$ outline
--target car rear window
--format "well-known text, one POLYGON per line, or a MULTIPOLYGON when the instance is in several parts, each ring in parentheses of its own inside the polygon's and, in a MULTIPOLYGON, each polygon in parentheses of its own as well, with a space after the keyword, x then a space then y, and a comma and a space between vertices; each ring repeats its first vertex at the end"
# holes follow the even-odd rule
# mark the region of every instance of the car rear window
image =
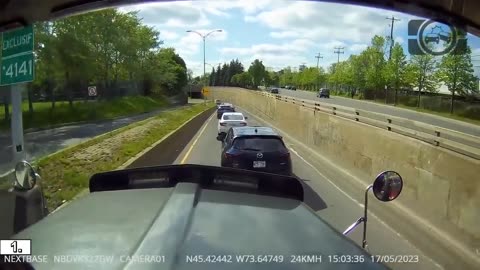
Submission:
POLYGON ((231 107, 227 105, 225 105, 227 106, 224 105, 220 106, 220 109, 231 109, 231 107))
POLYGON ((245 118, 241 115, 223 115, 223 120, 242 120, 245 118))
POLYGON ((278 151, 282 151, 286 150, 284 144, 280 139, 274 138, 249 137, 243 138, 241 137, 234 140, 233 146, 235 149, 242 150, 250 150, 267 152, 278 151))

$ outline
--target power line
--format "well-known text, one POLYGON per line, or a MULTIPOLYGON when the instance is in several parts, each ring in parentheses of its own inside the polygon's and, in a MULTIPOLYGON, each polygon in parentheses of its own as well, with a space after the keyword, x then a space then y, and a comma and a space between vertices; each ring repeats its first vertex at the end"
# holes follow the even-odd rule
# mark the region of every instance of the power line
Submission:
POLYGON ((398 19, 393 16, 391 18, 387 17, 386 19, 391 20, 391 24, 390 39, 390 46, 389 57, 389 61, 391 58, 393 45, 394 45, 393 33, 394 23, 396 21, 400 21, 400 19, 398 19))
POLYGON ((344 54, 344 47, 334 47, 334 53, 338 54, 337 55, 337 65, 339 62, 339 54, 344 54))

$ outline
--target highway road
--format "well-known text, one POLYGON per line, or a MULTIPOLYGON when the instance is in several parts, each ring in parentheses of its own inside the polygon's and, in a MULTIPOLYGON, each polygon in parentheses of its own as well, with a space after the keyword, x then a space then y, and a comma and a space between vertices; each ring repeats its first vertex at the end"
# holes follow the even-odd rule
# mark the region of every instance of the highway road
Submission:
MULTIPOLYGON (((155 115, 164 110, 157 110, 151 112, 110 120, 93 123, 88 123, 64 126, 56 128, 37 131, 24 134, 24 138, 27 160, 31 161, 35 159, 58 151, 62 149, 88 140, 94 137, 125 126, 132 123, 146 119, 155 115)), ((12 145, 11 134, 6 132, 0 133, 0 161, 0 176, 14 168, 14 164, 12 164, 12 145)))
POLYGON ((317 98, 315 92, 299 90, 296 91, 280 88, 279 94, 299 98, 311 100, 318 100, 326 103, 349 107, 375 112, 395 116, 401 117, 438 126, 465 133, 477 136, 480 136, 480 127, 475 125, 451 119, 424 113, 421 113, 411 110, 399 108, 393 106, 378 104, 372 102, 356 100, 342 97, 333 96, 329 99, 323 98, 317 98))
MULTIPOLYGON (((307 153, 295 142, 284 137, 286 143, 292 154, 293 170, 295 175, 303 180, 305 195, 305 202, 323 218, 341 232, 362 215, 364 189, 336 181, 345 174, 327 163, 321 164, 312 162, 307 153)), ((370 215, 368 229, 369 250, 372 254, 383 255, 407 255, 418 256, 418 263, 407 263, 389 264, 394 269, 448 269, 447 267, 443 267, 420 250, 413 244, 405 239, 400 233, 390 228, 389 224, 395 220, 384 221, 375 216, 375 211, 370 215)), ((200 129, 175 160, 175 164, 198 164, 220 166, 220 159, 221 143, 216 140, 217 130, 217 119, 212 115, 200 129)), ((350 237, 360 245, 361 237, 362 227, 359 227, 350 237)), ((261 120, 244 112, 249 118, 249 125, 262 125, 261 120)), ((370 195, 370 204, 383 204, 370 195)))

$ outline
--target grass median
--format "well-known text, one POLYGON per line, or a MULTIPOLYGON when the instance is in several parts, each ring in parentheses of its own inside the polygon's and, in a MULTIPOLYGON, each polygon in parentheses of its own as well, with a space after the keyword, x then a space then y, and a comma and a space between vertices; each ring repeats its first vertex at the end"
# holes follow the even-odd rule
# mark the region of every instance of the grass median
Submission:
MULTIPOLYGON (((41 102, 33 103, 34 112, 31 115, 28 110, 28 103, 24 102, 22 106, 24 123, 23 124, 25 129, 32 128, 41 128, 68 123, 112 119, 118 117, 148 112, 165 107, 169 104, 164 97, 129 96, 129 97, 116 98, 111 100, 87 101, 75 101, 71 107, 68 102, 62 101, 56 103, 55 108, 51 109, 51 102, 41 102)), ((4 106, 0 107, 0 130, 6 130, 10 128, 10 121, 5 120, 4 106)))
POLYGON ((43 186, 49 209, 53 210, 66 201, 70 200, 80 192, 88 187, 89 179, 93 174, 98 172, 114 170, 147 147, 151 145, 196 115, 212 107, 212 103, 184 107, 164 112, 159 115, 100 136, 88 141, 38 160, 35 164, 38 165, 43 181, 43 186))

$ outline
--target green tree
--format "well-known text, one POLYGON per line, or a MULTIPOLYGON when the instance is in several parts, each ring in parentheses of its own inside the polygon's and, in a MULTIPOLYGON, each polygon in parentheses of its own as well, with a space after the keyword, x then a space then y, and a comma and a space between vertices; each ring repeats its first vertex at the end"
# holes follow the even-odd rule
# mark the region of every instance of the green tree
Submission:
POLYGON ((464 95, 476 90, 477 88, 476 84, 477 80, 473 73, 474 72, 471 60, 471 50, 468 45, 465 52, 459 52, 458 49, 451 52, 443 56, 439 68, 439 75, 441 79, 447 86, 449 90, 452 94, 451 99, 450 113, 453 114, 455 93, 458 93, 464 95))
POLYGON ((249 72, 242 72, 244 73, 237 74, 233 76, 231 80, 234 85, 246 88, 252 86, 253 81, 253 77, 251 76, 249 72))
POLYGON ((427 92, 435 92, 438 87, 436 72, 436 61, 434 56, 429 54, 424 54, 420 55, 415 55, 411 57, 410 64, 410 71, 409 73, 414 82, 414 86, 418 89, 418 96, 417 107, 420 107, 421 103, 421 95, 422 91, 427 92))
POLYGON ((214 86, 215 86, 215 79, 217 75, 214 67, 212 67, 212 70, 209 77, 209 85, 214 86))
POLYGON ((403 51, 402 45, 395 43, 392 49, 391 56, 385 67, 384 72, 384 76, 386 83, 389 88, 393 88, 395 92, 394 99, 394 103, 396 106, 397 102, 398 89, 404 87, 408 85, 406 74, 406 67, 407 65, 406 56, 403 51))
POLYGON ((252 78, 253 80, 253 87, 256 88, 262 83, 262 80, 264 80, 266 72, 265 67, 260 59, 255 59, 251 64, 248 70, 248 72, 252 78))
POLYGON ((372 38, 371 44, 365 51, 365 56, 367 60, 366 81, 366 87, 373 90, 375 100, 377 93, 380 89, 384 89, 385 83, 383 74, 383 70, 385 65, 385 58, 384 60, 385 49, 384 51, 385 39, 382 37, 377 35, 372 38))

